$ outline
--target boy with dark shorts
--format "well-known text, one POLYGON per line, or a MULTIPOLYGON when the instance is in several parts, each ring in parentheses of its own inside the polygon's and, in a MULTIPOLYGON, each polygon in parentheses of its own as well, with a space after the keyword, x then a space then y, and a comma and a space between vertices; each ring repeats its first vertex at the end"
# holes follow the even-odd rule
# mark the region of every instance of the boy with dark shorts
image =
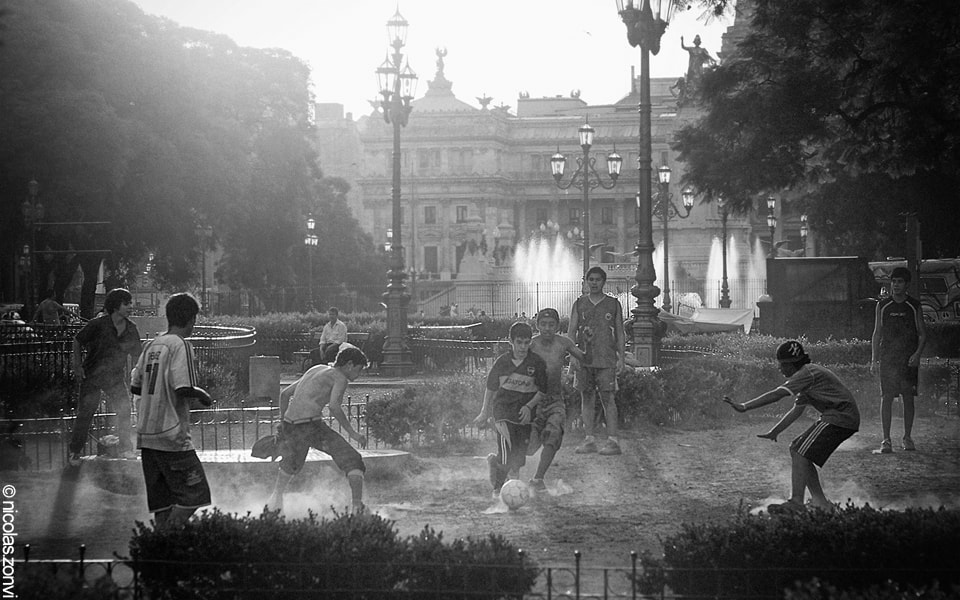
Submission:
POLYGON ((355 513, 364 509, 362 497, 365 467, 361 454, 324 422, 322 411, 325 406, 345 431, 365 449, 368 439, 353 428, 341 405, 348 383, 357 379, 368 363, 366 356, 357 347, 349 346, 339 351, 333 366, 322 364, 310 368, 295 382, 280 392, 280 406, 282 422, 279 438, 279 453, 282 457, 274 490, 267 504, 268 508, 282 510, 284 491, 291 480, 302 470, 310 446, 330 455, 339 469, 346 475, 351 489, 352 507, 355 513))
POLYGON ((505 480, 519 478, 519 470, 524 464, 530 437, 531 423, 537 407, 547 390, 547 368, 543 358, 530 351, 532 339, 532 328, 526 322, 515 322, 509 330, 511 349, 498 358, 488 374, 481 412, 472 422, 478 426, 484 424, 492 417, 497 438, 497 454, 491 454, 487 457, 494 498, 498 497, 505 480))
POLYGON ((546 364, 547 374, 547 391, 537 408, 532 424, 530 441, 528 445, 527 455, 532 455, 542 446, 540 458, 536 473, 529 483, 536 492, 546 492, 544 477, 562 443, 566 421, 566 409, 562 393, 562 369, 568 355, 580 360, 584 359, 585 355, 569 338, 558 335, 560 320, 558 311, 552 308, 544 308, 537 314, 536 322, 539 333, 532 339, 530 350, 542 358, 546 364))
POLYGON ((780 345, 776 353, 781 373, 788 378, 783 384, 745 403, 735 403, 728 397, 722 398, 740 413, 774 403, 787 396, 796 395, 794 407, 768 432, 757 437, 773 440, 803 414, 807 405, 822 413, 820 419, 794 440, 790 446, 792 465, 792 493, 788 502, 768 506, 769 513, 805 510, 804 499, 805 489, 810 491, 812 506, 833 511, 833 506, 824 495, 816 467, 822 468, 826 461, 839 445, 859 429, 860 417, 854 396, 835 374, 823 367, 812 364, 799 341, 791 340, 780 345))
POLYGON ((190 400, 195 398, 207 407, 212 403, 209 394, 197 385, 197 372, 192 345, 185 339, 191 335, 199 309, 198 301, 188 293, 178 293, 169 297, 165 309, 169 330, 146 345, 132 374, 131 392, 139 398, 137 425, 137 447, 141 449, 142 467, 146 485, 148 507, 158 526, 183 523, 199 508, 211 504, 210 489, 190 436, 190 400))
POLYGON ((903 450, 912 451, 916 449, 912 437, 920 358, 926 339, 921 302, 907 294, 907 285, 911 279, 910 270, 904 267, 896 267, 891 274, 891 295, 878 301, 875 316, 875 326, 871 341, 872 354, 870 367, 873 374, 879 365, 881 395, 881 423, 883 436, 879 453, 886 454, 893 452, 891 437, 892 408, 895 397, 901 396, 903 402, 904 430, 901 446, 903 450))

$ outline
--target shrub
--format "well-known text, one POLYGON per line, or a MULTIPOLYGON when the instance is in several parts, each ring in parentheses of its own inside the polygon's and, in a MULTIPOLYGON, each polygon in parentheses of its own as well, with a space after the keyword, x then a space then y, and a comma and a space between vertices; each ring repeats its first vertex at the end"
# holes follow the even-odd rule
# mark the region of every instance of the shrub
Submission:
POLYGON ((926 600, 945 600, 957 598, 960 594, 960 586, 954 586, 953 590, 942 590, 938 584, 917 587, 911 586, 901 586, 894 582, 888 581, 872 586, 864 590, 846 590, 841 592, 835 586, 822 582, 818 577, 812 580, 798 585, 795 589, 787 590, 785 600, 907 600, 915 598, 922 598, 926 600))
POLYGON ((23 600, 108 600, 120 597, 118 587, 111 577, 105 573, 94 581, 88 581, 72 563, 22 563, 16 567, 16 574, 13 597, 23 600))
POLYGON ((461 590, 469 598, 521 597, 533 587, 538 569, 509 542, 496 535, 476 540, 469 538, 444 544, 441 535, 428 528, 419 535, 401 539, 392 522, 368 513, 341 515, 319 521, 312 513, 307 519, 287 521, 275 512, 264 511, 259 517, 228 515, 215 510, 204 513, 181 527, 155 529, 138 522, 130 548, 151 599, 174 599, 254 597, 259 598, 456 598, 461 590))
POLYGON ((665 539, 663 558, 654 558, 648 552, 641 557, 643 572, 637 582, 645 593, 660 594, 665 584, 679 596, 720 597, 779 597, 797 581, 809 581, 814 575, 840 590, 857 590, 891 581, 903 586, 925 586, 936 581, 944 587, 960 584, 960 571, 956 570, 954 547, 960 536, 960 510, 909 509, 902 512, 848 506, 836 513, 816 511, 773 517, 748 515, 742 511, 732 523, 683 524, 680 533, 665 539))
POLYGON ((461 432, 479 412, 482 400, 485 378, 475 375, 461 374, 406 387, 401 390, 371 400, 366 404, 365 417, 368 428, 375 438, 391 446, 398 446, 408 441, 413 444, 437 445, 459 437, 461 432))

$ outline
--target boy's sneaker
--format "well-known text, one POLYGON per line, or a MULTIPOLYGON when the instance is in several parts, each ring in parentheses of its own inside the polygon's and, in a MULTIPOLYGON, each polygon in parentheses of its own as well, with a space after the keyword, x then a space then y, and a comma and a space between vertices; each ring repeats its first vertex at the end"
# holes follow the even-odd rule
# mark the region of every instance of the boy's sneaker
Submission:
POLYGON ((532 478, 534 479, 530 479, 528 485, 535 493, 539 494, 546 493, 547 489, 543 479, 532 478))
POLYGON ((611 439, 607 439, 599 450, 599 455, 605 455, 609 456, 614 455, 618 455, 623 454, 619 445, 616 441, 611 439))
POLYGON ((70 452, 68 456, 68 465, 71 467, 79 467, 81 464, 81 456, 79 452, 70 452))
POLYGON ((586 440, 580 445, 575 448, 575 453, 578 454, 597 453, 597 446, 595 440, 586 440))
POLYGON ((886 454, 893 453, 892 443, 890 439, 883 439, 881 443, 880 452, 882 454, 886 454))
POLYGON ((905 451, 915 451, 916 447, 911 437, 904 436, 902 440, 902 449, 905 451))
POLYGON ((787 501, 787 502, 771 504, 767 507, 767 512, 772 515, 777 514, 792 514, 804 512, 807 508, 805 506, 797 502, 787 501))
POLYGON ((127 460, 135 460, 138 458, 137 454, 135 450, 128 450, 120 453, 120 458, 127 460))

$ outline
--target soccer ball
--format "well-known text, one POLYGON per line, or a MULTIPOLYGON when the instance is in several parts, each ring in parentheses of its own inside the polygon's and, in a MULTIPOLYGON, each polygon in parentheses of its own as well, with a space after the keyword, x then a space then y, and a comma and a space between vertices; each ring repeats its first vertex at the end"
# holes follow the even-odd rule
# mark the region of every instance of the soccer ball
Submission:
POLYGON ((501 489, 500 496, 505 505, 512 510, 520 508, 530 500, 532 494, 528 485, 519 479, 514 479, 506 482, 501 489))

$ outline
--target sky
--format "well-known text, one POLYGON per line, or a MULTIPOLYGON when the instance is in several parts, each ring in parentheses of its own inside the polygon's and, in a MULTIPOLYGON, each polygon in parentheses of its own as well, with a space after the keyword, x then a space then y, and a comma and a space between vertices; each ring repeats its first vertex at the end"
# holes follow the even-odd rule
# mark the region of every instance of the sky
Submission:
MULTIPOLYGON (((444 72, 459 99, 479 108, 477 97, 492 96, 491 106, 509 105, 515 112, 519 93, 525 92, 534 98, 569 94, 576 89, 587 104, 610 104, 629 93, 631 65, 639 72, 639 50, 628 45, 625 27, 616 11, 616 0, 488 0, 479 3, 451 0, 369 0, 362 2, 351 0, 134 0, 146 13, 166 17, 182 25, 225 34, 242 46, 283 48, 306 61, 312 70, 313 89, 317 102, 338 102, 356 118, 371 111, 368 101, 378 96, 375 69, 383 62, 388 50, 386 23, 398 9, 409 24, 405 54, 419 78, 416 97, 422 97, 436 72, 436 48, 446 48, 444 72)), ((681 35, 688 46, 698 33, 704 46, 715 58, 721 46, 721 35, 732 22, 732 17, 704 23, 701 8, 677 13, 663 37, 661 53, 650 58, 652 77, 681 77, 687 68, 687 53, 679 47, 681 35)))

